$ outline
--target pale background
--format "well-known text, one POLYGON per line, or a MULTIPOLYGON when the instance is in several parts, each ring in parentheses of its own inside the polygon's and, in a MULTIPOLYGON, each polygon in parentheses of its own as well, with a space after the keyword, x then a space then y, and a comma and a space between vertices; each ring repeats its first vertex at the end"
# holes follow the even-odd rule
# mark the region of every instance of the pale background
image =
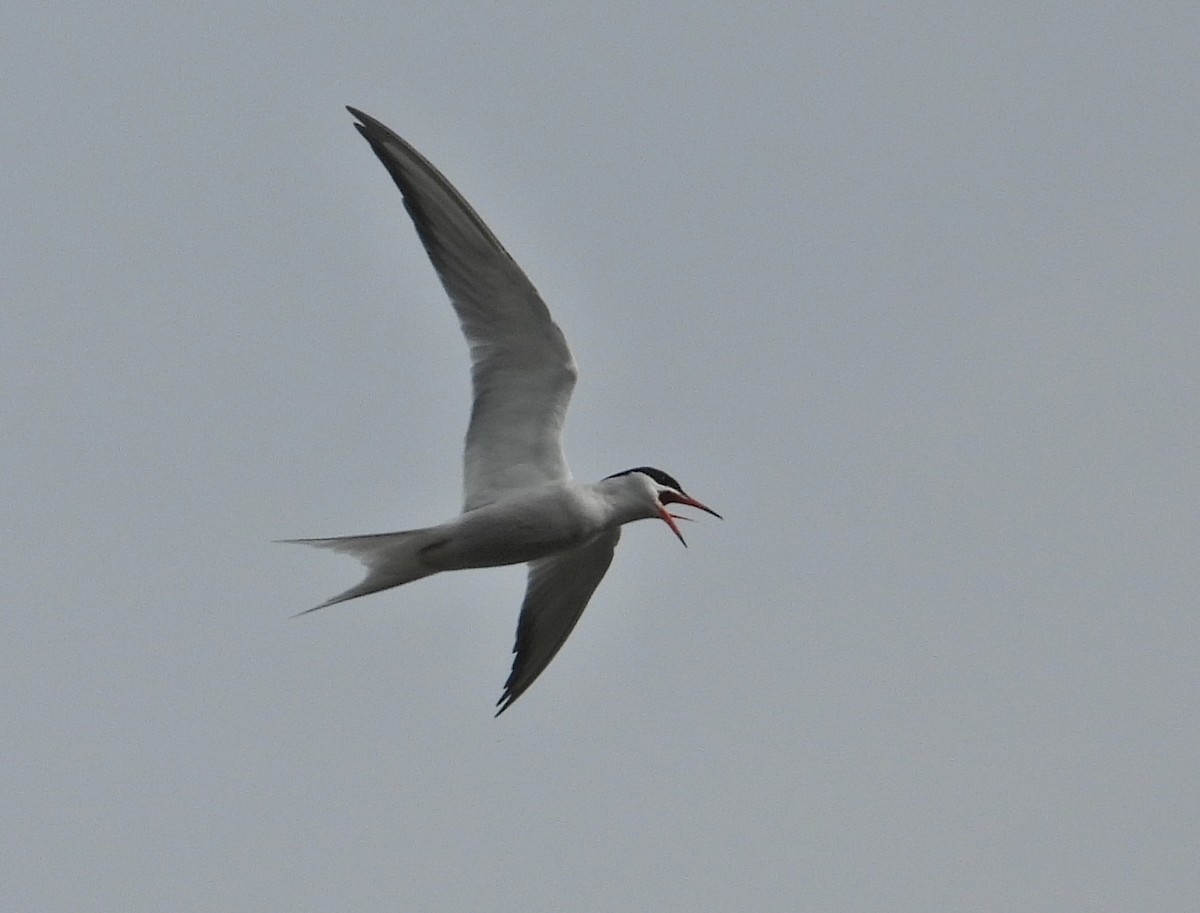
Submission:
POLYGON ((8 911, 1194 911, 1200 908, 1200 622, 1198 616, 1200 345, 1200 16, 1194 3, 680 3, 69 4, 17 1, 1 13, 0 480, 0 903, 8 911), (504 718, 490 717, 507 671, 524 573, 510 568, 436 578, 295 621, 288 618, 359 579, 352 560, 270 543, 273 538, 376 532, 435 522, 455 513, 468 400, 466 347, 389 178, 352 127, 344 103, 363 108, 415 143, 462 189, 533 278, 572 342, 582 373, 567 435, 574 471, 587 480, 649 462, 727 516, 690 525, 686 552, 659 523, 628 529, 612 570, 559 659, 504 718))

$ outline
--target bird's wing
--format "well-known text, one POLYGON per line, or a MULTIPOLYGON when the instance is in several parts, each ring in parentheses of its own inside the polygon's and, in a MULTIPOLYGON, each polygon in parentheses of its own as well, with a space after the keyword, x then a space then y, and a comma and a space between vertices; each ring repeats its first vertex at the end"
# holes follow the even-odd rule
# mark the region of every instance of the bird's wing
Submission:
POLYGON ((619 527, 606 532, 582 547, 531 563, 526 593, 519 619, 514 648, 515 660, 498 705, 497 716, 505 710, 534 682, 555 656, 580 618, 589 600, 611 563, 620 532, 619 527))
POLYGON ((444 176, 414 148, 381 123, 353 108, 347 109, 361 122, 355 125, 392 176, 400 191, 420 238, 455 309, 470 348, 474 397, 464 456, 464 510, 474 509, 514 490, 570 478, 561 443, 561 431, 576 376, 575 362, 563 335, 533 285, 480 218, 444 176))

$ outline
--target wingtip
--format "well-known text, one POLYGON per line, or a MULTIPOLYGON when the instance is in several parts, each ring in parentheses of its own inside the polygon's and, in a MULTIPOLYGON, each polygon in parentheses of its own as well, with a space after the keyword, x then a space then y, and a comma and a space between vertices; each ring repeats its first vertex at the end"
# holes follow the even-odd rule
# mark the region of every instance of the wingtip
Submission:
POLYGON ((379 121, 357 108, 347 105, 346 110, 359 122, 354 125, 360 132, 371 128, 389 133, 392 132, 379 121))
POLYGON ((368 132, 369 128, 376 128, 383 127, 378 122, 360 110, 348 105, 346 109, 357 121, 352 125, 362 136, 370 141, 370 137, 368 132))
POLYGON ((335 603, 327 601, 327 602, 321 604, 294 614, 289 616, 289 620, 298 618, 314 612, 328 607, 335 603))

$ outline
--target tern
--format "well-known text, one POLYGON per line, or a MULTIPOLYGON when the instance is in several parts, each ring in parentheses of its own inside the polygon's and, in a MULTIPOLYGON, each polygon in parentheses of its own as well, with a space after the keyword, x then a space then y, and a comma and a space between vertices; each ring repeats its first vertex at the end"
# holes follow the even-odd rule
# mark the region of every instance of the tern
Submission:
POLYGON ((348 553, 368 568, 362 582, 300 615, 446 571, 527 563, 527 587, 517 626, 512 669, 497 703, 497 717, 530 687, 561 648, 610 565, 623 523, 659 517, 686 547, 670 505, 686 505, 719 517, 715 511, 689 495, 671 475, 646 465, 619 472, 591 485, 571 479, 560 438, 577 373, 576 363, 564 337, 532 283, 464 198, 424 156, 382 123, 351 107, 356 127, 397 184, 418 235, 453 306, 470 349, 473 399, 464 452, 463 510, 459 516, 432 527, 369 535, 283 540, 348 553))

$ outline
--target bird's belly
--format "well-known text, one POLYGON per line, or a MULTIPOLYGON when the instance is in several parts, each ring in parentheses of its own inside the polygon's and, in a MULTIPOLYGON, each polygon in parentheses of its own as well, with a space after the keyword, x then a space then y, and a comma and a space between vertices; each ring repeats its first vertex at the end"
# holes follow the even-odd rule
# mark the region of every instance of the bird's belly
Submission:
POLYGON ((544 502, 490 505, 465 514, 448 524, 450 535, 430 549, 423 559, 440 570, 448 570, 520 564, 546 557, 584 544, 603 530, 604 525, 600 517, 569 502, 564 503, 561 499, 548 499, 544 502))

